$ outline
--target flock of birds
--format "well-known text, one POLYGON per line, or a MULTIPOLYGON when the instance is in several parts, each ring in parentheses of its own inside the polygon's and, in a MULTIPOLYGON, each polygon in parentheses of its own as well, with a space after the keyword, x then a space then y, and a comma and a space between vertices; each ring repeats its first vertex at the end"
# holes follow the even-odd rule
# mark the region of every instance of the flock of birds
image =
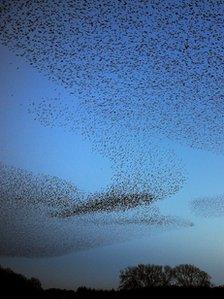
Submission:
MULTIPOLYGON (((0 255, 37 257, 61 255, 73 251, 81 250, 127 240, 140 235, 146 235, 153 229, 159 228, 164 229, 175 227, 189 227, 193 225, 192 222, 175 217, 162 215, 156 207, 150 205, 147 209, 130 209, 130 205, 131 197, 117 200, 115 196, 111 199, 99 200, 99 197, 88 199, 90 194, 84 194, 75 186, 71 183, 61 179, 42 174, 36 175, 23 169, 17 168, 0 163, 0 180, 1 184, 0 193, 0 205, 1 209, 0 226, 1 237, 0 250, 0 255), (74 217, 68 217, 68 216, 61 211, 70 212, 74 217), (129 206, 129 211, 124 212, 129 206), (111 205, 107 205, 111 200, 111 205)), ((142 199, 136 198, 134 206, 142 204, 142 199)), ((150 200, 145 197, 146 201, 150 200)))
MULTIPOLYGON (((224 108, 223 71, 224 49, 223 45, 224 27, 224 1, 196 0, 151 0, 117 0, 113 1, 101 0, 67 0, 61 1, 31 0, 2 0, 0 6, 0 39, 2 43, 37 69, 49 79, 64 87, 69 96, 67 101, 61 97, 55 98, 32 99, 27 111, 43 125, 49 127, 61 127, 71 132, 80 134, 92 144, 94 150, 112 161, 113 175, 110 185, 104 189, 94 193, 81 192, 76 186, 61 179, 44 175, 37 176, 24 170, 18 169, 1 164, 0 169, 0 179, 1 211, 6 219, 1 227, 5 236, 0 253, 12 255, 51 255, 78 249, 104 244, 133 235, 133 228, 128 234, 125 230, 134 225, 145 225, 149 228, 155 226, 192 226, 191 222, 173 217, 161 215, 152 203, 176 193, 184 186, 185 178, 182 164, 174 152, 157 144, 158 137, 162 139, 166 138, 194 148, 207 150, 217 153, 224 153, 224 108), (11 248, 10 237, 13 225, 9 218, 10 213, 15 213, 21 226, 21 231, 15 231, 17 245, 11 248), (30 213, 35 210, 35 217, 28 217, 24 210, 31 205, 30 213), (47 230, 43 232, 43 224, 47 225, 47 230)), ((200 207, 203 201, 196 201, 194 205, 200 207)))
POLYGON ((219 195, 203 197, 192 200, 191 204, 191 208, 193 212, 197 215, 204 217, 223 217, 224 215, 224 195, 222 194, 219 195))
MULTIPOLYGON (((110 2, 106 0, 96 1, 69 0, 63 1, 56 0, 52 2, 39 0, 29 1, 9 1, 3 0, 1 11, 1 41, 8 47, 51 79, 66 87, 73 96, 75 106, 79 105, 91 115, 96 115, 111 126, 116 125, 127 127, 136 133, 145 129, 150 136, 159 134, 196 148, 206 149, 217 152, 223 152, 223 56, 223 22, 224 4, 220 1, 197 0, 135 1, 128 0, 110 2)), ((43 113, 48 110, 47 106, 42 108, 43 113)))

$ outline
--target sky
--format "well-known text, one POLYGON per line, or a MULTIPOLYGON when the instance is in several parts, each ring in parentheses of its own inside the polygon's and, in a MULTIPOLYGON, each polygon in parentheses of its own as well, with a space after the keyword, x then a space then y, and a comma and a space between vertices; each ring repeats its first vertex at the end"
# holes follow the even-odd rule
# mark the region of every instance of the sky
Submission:
MULTIPOLYGON (((2 1, 4 15, 0 19, 3 32, 0 36, 0 160, 6 168, 0 167, 1 190, 1 233, 0 264, 30 277, 37 277, 45 287, 76 288, 81 285, 100 288, 117 287, 119 271, 125 267, 145 263, 169 265, 192 263, 209 273, 217 285, 224 282, 223 262, 224 242, 223 184, 224 170, 223 141, 223 69, 221 62, 223 52, 220 37, 223 33, 217 13, 224 9, 217 1, 198 1, 192 12, 189 8, 192 1, 182 1, 186 11, 178 6, 178 1, 163 1, 170 9, 153 1, 154 7, 144 7, 148 3, 127 1, 129 7, 119 5, 114 8, 102 0, 105 18, 97 14, 99 8, 89 1, 86 9, 82 1, 62 1, 67 9, 55 8, 60 17, 57 21, 46 0, 39 11, 25 5, 18 8, 24 10, 24 14, 12 12, 11 16, 18 20, 16 31, 12 20, 4 18, 9 8, 6 1, 2 1), (111 204, 108 197, 114 189, 118 200, 130 193, 155 195, 155 202, 144 204, 140 202, 133 208, 132 197, 127 205, 119 206, 119 201, 113 202, 109 212, 104 209, 111 204), (80 191, 90 208, 79 203, 79 194, 71 192, 72 200, 65 204, 61 202, 69 193, 69 183, 80 191), (37 178, 39 174, 42 183, 42 174, 58 178, 59 191, 54 188, 54 180, 43 190, 37 178), (197 200, 203 204, 203 198, 208 198, 209 202, 203 215, 193 204, 197 200), (39 16, 38 26, 30 21, 27 11, 31 11, 31 18, 39 16), (52 201, 50 212, 56 212, 56 218, 49 217, 47 204, 52 201), (50 24, 46 24, 41 14, 51 14, 50 24), (16 177, 22 181, 21 194, 15 182, 16 177), (218 208, 222 212, 218 216, 208 212, 218 208), (139 19, 142 11, 151 13, 151 19, 146 15, 139 19), (95 197, 100 199, 99 210, 95 207, 95 197), (173 22, 163 27, 170 15, 173 22), (152 49, 150 53, 144 51, 145 44, 152 49), (150 41, 144 34, 144 30, 151 36, 150 41), (35 26, 39 32, 28 31, 35 26), (93 32, 91 20, 97 26, 93 32), (46 34, 46 28, 52 28, 52 32, 46 34), (56 190, 53 198, 50 190, 56 190), (77 211, 81 205, 81 216, 77 211), (143 29, 140 20, 146 25, 143 29)), ((34 7, 41 4, 34 0, 34 7)))

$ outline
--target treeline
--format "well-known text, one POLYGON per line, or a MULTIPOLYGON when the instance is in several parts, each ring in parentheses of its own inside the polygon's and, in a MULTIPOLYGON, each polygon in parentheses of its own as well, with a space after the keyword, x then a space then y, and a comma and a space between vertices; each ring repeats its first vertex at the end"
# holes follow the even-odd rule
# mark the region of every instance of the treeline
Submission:
POLYGON ((102 290, 83 287, 79 287, 76 291, 72 290, 58 289, 57 288, 44 290, 39 280, 35 278, 31 278, 29 279, 22 275, 14 272, 10 269, 2 268, 0 265, 0 296, 3 298, 35 298, 56 299, 95 298, 118 298, 129 297, 133 295, 140 296, 147 296, 151 294, 159 294, 165 292, 165 294, 171 294, 184 295, 192 293, 200 295, 203 292, 214 295, 214 292, 224 293, 224 286, 214 286, 211 282, 211 278, 207 273, 192 265, 180 265, 172 268, 168 266, 150 265, 139 265, 135 267, 128 267, 120 272, 120 287, 116 290, 102 290))
POLYGON ((211 278, 206 272, 194 266, 195 265, 185 264, 179 265, 175 267, 155 265, 145 265, 141 264, 135 267, 129 267, 121 271, 120 276, 120 289, 138 289, 156 287, 182 287, 186 288, 207 287, 212 287, 211 278))

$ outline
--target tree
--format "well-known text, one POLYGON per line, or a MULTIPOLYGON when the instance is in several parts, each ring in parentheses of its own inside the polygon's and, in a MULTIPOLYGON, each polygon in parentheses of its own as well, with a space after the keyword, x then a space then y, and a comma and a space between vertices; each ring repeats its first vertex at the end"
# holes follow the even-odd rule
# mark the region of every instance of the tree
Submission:
POLYGON ((41 284, 39 280, 33 277, 28 280, 29 282, 32 287, 37 289, 41 289, 41 284))
POLYGON ((0 281, 1 287, 0 289, 2 293, 6 293, 7 294, 7 298, 15 298, 19 297, 24 298, 42 298, 44 293, 39 280, 35 278, 27 279, 24 275, 18 274, 7 268, 5 269, 0 266, 0 281))
POLYGON ((212 285, 210 281, 211 277, 205 272, 193 265, 187 264, 179 265, 173 268, 168 266, 150 265, 143 265, 141 264, 135 267, 129 267, 125 269, 120 272, 120 289, 137 289, 155 287, 175 286, 180 287, 211 287, 212 285))
POLYGON ((182 264, 184 265, 179 265, 173 268, 173 276, 175 280, 175 285, 182 287, 210 287, 211 285, 211 281, 210 283, 211 278, 207 273, 201 270, 195 266, 194 265, 186 264, 182 264))
POLYGON ((172 276, 172 269, 168 266, 162 267, 164 266, 154 265, 143 265, 141 264, 135 267, 129 267, 125 269, 120 272, 120 289, 134 289, 145 288, 156 287, 169 286, 171 282, 172 276))

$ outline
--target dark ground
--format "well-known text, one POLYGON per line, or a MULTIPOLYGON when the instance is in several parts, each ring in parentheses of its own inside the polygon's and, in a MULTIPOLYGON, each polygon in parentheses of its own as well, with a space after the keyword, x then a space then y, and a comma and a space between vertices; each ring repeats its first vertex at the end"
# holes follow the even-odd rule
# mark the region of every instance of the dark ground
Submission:
POLYGON ((204 296, 221 298, 224 294, 224 288, 219 287, 209 288, 179 288, 175 287, 163 288, 155 288, 135 290, 101 290, 89 289, 85 287, 79 287, 76 291, 70 290, 56 289, 48 289, 44 290, 41 286, 39 280, 34 278, 28 279, 22 275, 16 273, 9 269, 0 268, 0 294, 1 298, 24 298, 35 299, 39 298, 48 299, 59 299, 92 298, 129 298, 133 296, 136 298, 140 297, 149 298, 154 298, 158 296, 169 296, 176 297, 180 298, 180 296, 200 296, 204 295, 204 296))

